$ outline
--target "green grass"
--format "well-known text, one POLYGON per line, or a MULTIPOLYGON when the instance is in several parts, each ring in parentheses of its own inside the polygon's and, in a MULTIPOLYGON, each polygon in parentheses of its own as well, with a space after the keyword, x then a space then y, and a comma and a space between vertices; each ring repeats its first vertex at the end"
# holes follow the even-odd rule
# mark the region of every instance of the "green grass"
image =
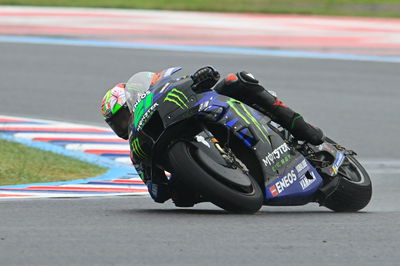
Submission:
POLYGON ((231 12, 247 12, 270 13, 310 14, 335 15, 371 16, 400 17, 400 0, 303 0, 208 0, 111 0, 14 0, 0 0, 0 5, 21 5, 44 6, 65 6, 88 7, 124 8, 147 9, 182 10, 216 11, 231 12))
POLYGON ((35 183, 63 181, 92 177, 103 174, 107 169, 67 157, 25 146, 17 143, 0 140, 0 185, 9 185, 35 183))

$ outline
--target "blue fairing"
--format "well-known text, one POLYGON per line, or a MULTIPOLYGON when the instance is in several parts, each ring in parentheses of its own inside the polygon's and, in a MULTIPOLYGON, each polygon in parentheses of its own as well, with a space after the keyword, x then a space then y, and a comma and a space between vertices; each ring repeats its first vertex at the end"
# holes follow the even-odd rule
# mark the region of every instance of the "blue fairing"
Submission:
POLYGON ((222 102, 216 99, 220 96, 220 95, 214 91, 207 91, 202 94, 203 96, 195 105, 195 106, 203 104, 207 104, 203 107, 210 106, 221 106, 226 108, 229 106, 224 102, 222 102))
POLYGON ((302 205, 307 203, 313 199, 315 192, 319 189, 323 182, 321 177, 311 164, 304 157, 295 163, 292 168, 291 168, 282 175, 277 178, 270 184, 266 186, 266 205, 302 205))
MULTIPOLYGON (((196 102, 195 106, 199 106, 199 112, 205 114, 212 114, 211 118, 221 122, 224 126, 232 130, 237 138, 250 148, 257 144, 262 142, 264 136, 262 131, 256 138, 254 133, 248 128, 253 128, 254 131, 265 129, 264 134, 269 136, 267 137, 268 145, 272 145, 270 141, 274 144, 275 149, 270 147, 269 151, 266 146, 259 146, 267 149, 264 153, 258 155, 265 157, 265 153, 269 152, 274 153, 274 160, 268 165, 264 163, 266 167, 276 167, 275 159, 281 156, 287 155, 291 158, 287 151, 284 152, 279 150, 283 142, 281 138, 267 131, 266 126, 260 124, 256 125, 254 121, 259 122, 268 117, 263 117, 260 113, 250 108, 246 108, 241 105, 236 105, 237 111, 234 106, 229 105, 229 97, 225 102, 220 100, 224 97, 221 97, 213 91, 202 93, 202 97, 196 102)), ((282 174, 266 186, 265 205, 303 205, 313 200, 317 191, 321 186, 323 181, 320 175, 308 161, 303 156, 299 155, 297 160, 293 157, 293 162, 286 160, 282 167, 278 166, 279 170, 282 174)), ((270 176, 277 172, 277 168, 271 172, 266 172, 264 176, 270 176)))

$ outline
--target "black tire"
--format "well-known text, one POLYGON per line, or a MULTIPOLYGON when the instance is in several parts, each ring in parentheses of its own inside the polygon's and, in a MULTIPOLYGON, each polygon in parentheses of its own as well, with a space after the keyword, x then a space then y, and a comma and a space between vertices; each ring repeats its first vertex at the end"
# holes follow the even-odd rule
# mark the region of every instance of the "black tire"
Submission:
POLYGON ((367 172, 353 156, 347 155, 343 165, 339 168, 339 172, 336 178, 338 178, 338 183, 335 191, 325 199, 323 205, 332 210, 338 212, 354 212, 363 209, 370 201, 372 194, 372 186, 370 178, 367 172))
MULTIPOLYGON (((174 175, 187 185, 193 188, 214 204, 224 209, 229 212, 240 213, 255 213, 261 208, 264 198, 260 187, 254 179, 250 176, 248 176, 251 183, 252 191, 244 192, 233 188, 222 182, 206 167, 200 163, 195 153, 201 152, 199 148, 186 142, 176 142, 170 149, 168 153, 173 175, 174 175)), ((243 175, 242 171, 240 169, 236 169, 237 173, 243 175)))

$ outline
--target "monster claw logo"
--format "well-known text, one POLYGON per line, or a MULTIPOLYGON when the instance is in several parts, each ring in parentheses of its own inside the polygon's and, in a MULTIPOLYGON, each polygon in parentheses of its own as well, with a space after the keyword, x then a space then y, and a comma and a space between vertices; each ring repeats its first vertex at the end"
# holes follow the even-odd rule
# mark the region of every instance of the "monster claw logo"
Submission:
POLYGON ((188 108, 187 104, 184 101, 189 102, 189 100, 185 94, 179 90, 178 90, 175 88, 169 92, 164 100, 164 102, 167 101, 174 103, 180 107, 182 109, 188 108))
POLYGON ((268 138, 268 132, 267 128, 258 121, 250 112, 242 102, 232 99, 228 101, 227 100, 227 104, 243 119, 246 124, 251 124, 255 125, 258 130, 261 134, 263 138, 259 138, 264 142, 265 139, 269 144, 270 142, 268 138))
POLYGON ((143 159, 148 156, 147 155, 145 152, 144 152, 139 143, 139 139, 137 138, 131 143, 132 149, 132 150, 136 155, 139 159, 143 159))

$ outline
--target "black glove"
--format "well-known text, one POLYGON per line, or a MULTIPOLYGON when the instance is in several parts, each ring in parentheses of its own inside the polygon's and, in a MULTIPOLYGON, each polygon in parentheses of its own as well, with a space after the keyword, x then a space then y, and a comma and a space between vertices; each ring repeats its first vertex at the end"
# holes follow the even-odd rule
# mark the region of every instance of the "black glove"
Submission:
POLYGON ((191 77, 193 79, 194 83, 192 86, 193 90, 197 92, 201 92, 209 90, 216 84, 220 77, 220 75, 218 71, 214 68, 210 66, 206 66, 206 67, 201 68, 194 73, 191 77))

